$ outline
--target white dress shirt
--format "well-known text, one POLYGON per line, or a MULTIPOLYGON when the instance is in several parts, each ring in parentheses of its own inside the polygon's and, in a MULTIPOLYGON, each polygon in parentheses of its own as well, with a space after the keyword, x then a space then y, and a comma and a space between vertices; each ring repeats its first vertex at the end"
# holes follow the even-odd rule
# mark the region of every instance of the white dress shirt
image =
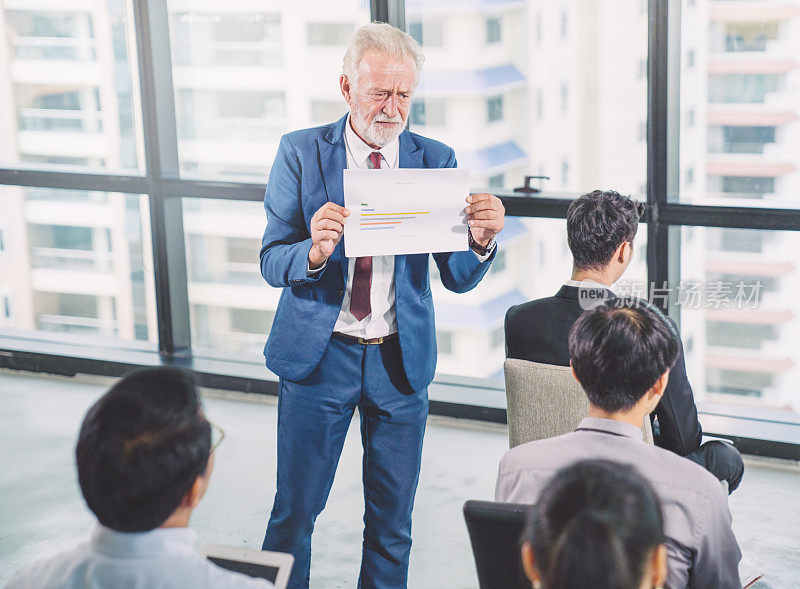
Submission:
MULTIPOLYGON (((356 257, 348 258, 348 278, 341 309, 334 327, 335 332, 368 339, 383 337, 397 332, 397 325, 395 307, 395 289, 394 256, 372 256, 372 274, 370 298, 371 313, 359 321, 350 311, 350 306, 356 257)), ((381 169, 399 169, 399 141, 397 137, 378 151, 365 143, 353 130, 348 116, 344 136, 348 169, 373 169, 370 154, 376 151, 381 152, 381 169)), ((493 254, 494 246, 485 256, 475 254, 482 263, 493 254)), ((327 262, 317 269, 308 271, 310 275, 321 271, 326 267, 327 262)))
MULTIPOLYGON (((348 258, 348 278, 341 309, 334 328, 335 332, 368 339, 386 336, 397 332, 395 305, 395 289, 394 256, 372 256, 372 275, 370 297, 371 313, 359 321, 350 311, 350 306, 356 257, 348 258)), ((381 169, 395 169, 399 167, 399 141, 397 137, 379 150, 374 149, 361 140, 352 128, 348 117, 344 135, 348 169, 372 169, 370 155, 376 151, 381 152, 381 169)))
POLYGON ((18 572, 6 585, 6 589, 199 589, 270 589, 274 585, 265 579, 256 579, 218 567, 200 555, 195 549, 197 538, 196 533, 188 528, 161 528, 141 533, 124 533, 115 531, 97 524, 90 541, 53 558, 32 563, 18 572))

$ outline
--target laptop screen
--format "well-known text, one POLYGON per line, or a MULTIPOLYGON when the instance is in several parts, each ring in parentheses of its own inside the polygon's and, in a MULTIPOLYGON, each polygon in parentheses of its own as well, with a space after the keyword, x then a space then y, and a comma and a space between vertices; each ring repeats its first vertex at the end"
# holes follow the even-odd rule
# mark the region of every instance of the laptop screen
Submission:
POLYGON ((207 559, 211 562, 222 568, 256 578, 262 578, 275 583, 279 571, 278 567, 234 560, 227 559, 208 555, 207 559))

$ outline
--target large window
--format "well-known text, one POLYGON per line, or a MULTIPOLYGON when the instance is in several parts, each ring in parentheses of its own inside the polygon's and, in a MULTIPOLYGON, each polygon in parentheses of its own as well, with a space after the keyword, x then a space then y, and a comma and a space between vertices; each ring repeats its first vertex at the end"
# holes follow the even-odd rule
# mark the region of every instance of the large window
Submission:
POLYGON ((3 233, 4 249, 0 255, 0 335, 36 336, 55 341, 76 340, 88 345, 153 347, 156 340, 155 289, 150 253, 148 202, 146 197, 137 195, 0 186, 0 227, 7 228, 3 233))
POLYGON ((798 23, 800 2, 787 2, 784 10, 756 3, 746 10, 740 3, 714 0, 705 3, 683 4, 679 78, 672 76, 670 88, 680 83, 680 109, 683 125, 667 120, 680 130, 677 157, 667 161, 669 172, 678 182, 669 182, 665 196, 672 201, 735 208, 693 219, 693 224, 707 222, 721 227, 670 227, 669 268, 673 313, 680 317, 683 336, 694 344, 686 355, 688 371, 697 396, 708 404, 743 405, 771 419, 794 421, 800 411, 800 390, 797 386, 800 335, 791 296, 799 276, 795 252, 800 242, 800 218, 779 223, 779 210, 797 206, 800 158, 795 138, 800 131, 800 95, 798 91, 800 47, 791 32, 798 23), (768 209, 760 223, 739 206, 768 209))
POLYGON ((800 325, 793 301, 797 276, 796 252, 800 246, 800 232, 694 227, 672 228, 672 240, 680 249, 680 280, 670 294, 673 304, 678 307, 684 341, 691 339, 695 345, 686 355, 687 369, 697 394, 708 401, 752 405, 781 412, 800 413, 800 396, 796 384, 800 376, 800 325))
POLYGON ((345 112, 346 106, 338 87, 342 53, 355 27, 368 21, 369 15, 362 3, 349 1, 298 3, 293 6, 268 6, 257 0, 238 0, 234 9, 221 2, 198 3, 185 0, 168 0, 180 170, 185 175, 216 178, 229 177, 260 182, 266 177, 282 134, 290 130, 330 122, 345 112))
POLYGON ((184 232, 186 243, 188 294, 191 311, 191 334, 194 353, 209 357, 221 357, 263 364, 262 351, 281 292, 265 284, 260 272, 259 262, 260 238, 264 228, 265 216, 262 205, 255 202, 222 202, 208 199, 184 198, 183 203, 184 232))
POLYGON ((504 198, 509 214, 492 270, 478 288, 461 296, 446 291, 431 267, 440 361, 431 399, 441 402, 445 382, 469 389, 443 400, 491 407, 497 420, 502 410, 503 319, 509 306, 555 293, 571 273, 564 218, 571 198, 596 188, 615 189, 648 202, 650 212, 634 241, 635 263, 615 287, 619 292, 653 297, 680 322, 690 379, 704 412, 798 422, 798 314, 787 298, 798 286, 797 250, 800 245, 800 48, 793 33, 800 24, 800 0, 743 3, 727 1, 601 2, 514 0, 503 2, 312 0, 308 2, 129 0, 4 0, 0 9, 0 105, 0 167, 0 366, 118 374, 133 364, 162 362, 194 367, 204 382, 271 392, 276 388, 260 357, 281 294, 261 279, 257 257, 266 216, 260 202, 279 139, 284 132, 333 122, 347 111, 338 86, 343 51, 355 27, 377 18, 404 26, 422 45, 427 59, 409 116, 411 130, 452 146, 475 191, 491 190, 504 198), (513 192, 535 176, 530 185, 542 192, 513 192))
POLYGON ((62 1, 36 2, 35 7, 21 0, 7 0, 0 9, 0 39, 9 49, 0 53, 0 103, 4 104, 0 112, 0 165, 27 163, 104 168, 112 170, 140 170, 143 166, 141 127, 135 123, 138 110, 136 53, 127 2, 123 0, 108 0, 100 10, 90 10, 91 3, 62 1))
MULTIPOLYGON (((511 217, 507 219, 505 227, 498 237, 499 251, 488 276, 474 290, 459 295, 446 290, 440 283, 436 269, 432 267, 431 276, 437 333, 446 333, 446 345, 439 350, 437 370, 441 376, 465 376, 490 380, 502 387, 503 362, 505 358, 504 339, 504 321, 507 308, 530 300, 554 295, 571 276, 571 255, 566 238, 566 222, 562 219, 528 219, 511 217)), ((647 240, 646 227, 642 223, 634 241, 634 260, 625 275, 615 286, 619 294, 644 294, 647 288, 646 253, 647 240)))
POLYGON ((800 134, 800 69, 798 65, 800 49, 793 31, 800 21, 798 17, 799 1, 786 2, 783 9, 766 4, 751 3, 749 10, 739 2, 711 0, 686 9, 683 17, 682 54, 682 77, 680 87, 681 111, 698 113, 697 124, 690 128, 683 126, 680 142, 680 165, 683 170, 692 168, 698 171, 692 186, 675 186, 670 194, 673 199, 700 204, 767 207, 796 207, 800 200, 800 150, 797 145, 800 134), (689 48, 692 52, 693 67, 689 67, 689 48))
POLYGON ((647 78, 639 76, 639 64, 647 60, 647 20, 635 2, 591 3, 591 16, 578 14, 583 10, 578 2, 548 2, 541 0, 516 0, 499 4, 489 15, 476 10, 469 2, 443 4, 419 0, 405 0, 409 33, 425 37, 426 27, 443 24, 447 33, 441 46, 427 48, 426 61, 416 99, 425 103, 442 98, 444 126, 429 130, 430 121, 416 115, 410 122, 415 131, 436 133, 436 137, 454 147, 461 166, 470 168, 473 187, 477 189, 496 183, 501 173, 505 190, 521 186, 525 175, 549 176, 543 187, 548 192, 585 192, 602 187, 615 189, 644 198, 646 174, 646 144, 639 140, 639 125, 646 117, 647 78), (573 164, 565 174, 565 160, 573 164), (531 39, 531 31, 542 31, 531 39), (597 34, 602 21, 603 34, 597 34))

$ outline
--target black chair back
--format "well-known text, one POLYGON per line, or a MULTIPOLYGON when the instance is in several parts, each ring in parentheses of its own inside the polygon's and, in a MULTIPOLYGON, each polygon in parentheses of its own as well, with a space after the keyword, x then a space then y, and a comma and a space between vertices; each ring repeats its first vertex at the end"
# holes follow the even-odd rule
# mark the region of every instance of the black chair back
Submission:
POLYGON ((480 589, 531 589, 531 584, 525 575, 521 564, 520 547, 520 538, 527 521, 530 505, 491 502, 470 500, 465 503, 463 510, 470 538, 477 571, 480 589))

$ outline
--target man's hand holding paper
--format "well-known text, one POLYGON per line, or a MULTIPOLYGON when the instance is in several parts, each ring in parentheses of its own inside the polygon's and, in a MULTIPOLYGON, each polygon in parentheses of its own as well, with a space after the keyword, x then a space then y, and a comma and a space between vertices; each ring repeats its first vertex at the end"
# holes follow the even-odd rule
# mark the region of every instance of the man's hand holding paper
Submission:
POLYGON ((494 236, 501 231, 504 225, 504 206, 499 198, 489 193, 481 193, 468 196, 467 201, 470 205, 465 208, 470 231, 474 239, 480 246, 485 247, 489 244, 494 236))
POLYGON ((502 227, 503 205, 494 195, 482 194, 469 196, 468 171, 454 168, 436 169, 405 168, 392 170, 345 170, 344 175, 345 206, 351 213, 352 218, 344 227, 346 257, 464 251, 468 249, 468 222, 473 224, 473 238, 484 247, 502 227), (464 209, 464 201, 471 203, 464 209))

